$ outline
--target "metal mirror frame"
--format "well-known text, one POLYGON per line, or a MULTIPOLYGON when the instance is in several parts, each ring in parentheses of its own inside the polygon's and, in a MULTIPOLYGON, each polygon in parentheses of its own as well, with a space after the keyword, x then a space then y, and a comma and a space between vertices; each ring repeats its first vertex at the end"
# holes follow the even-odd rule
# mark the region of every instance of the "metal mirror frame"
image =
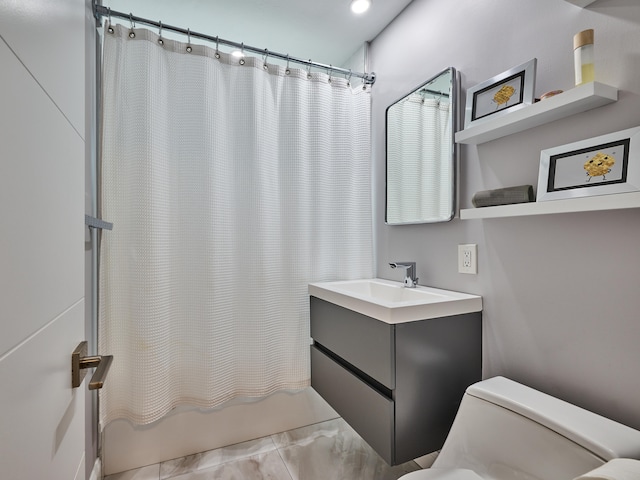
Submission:
POLYGON ((403 225, 437 223, 442 223, 450 221, 457 216, 458 200, 458 149, 455 139, 455 134, 458 128, 460 121, 459 117, 460 113, 459 101, 460 95, 460 85, 459 74, 454 67, 448 67, 421 84, 417 87, 391 104, 385 111, 385 224, 390 225, 403 225), (446 159, 450 164, 452 173, 451 190, 451 210, 450 214, 446 219, 438 218, 427 218, 409 222, 388 222, 388 205, 389 200, 388 191, 388 150, 389 146, 388 119, 388 111, 392 107, 409 96, 415 93, 441 76, 446 73, 450 73, 450 93, 451 113, 450 118, 451 126, 450 133, 451 153, 450 158, 446 159))

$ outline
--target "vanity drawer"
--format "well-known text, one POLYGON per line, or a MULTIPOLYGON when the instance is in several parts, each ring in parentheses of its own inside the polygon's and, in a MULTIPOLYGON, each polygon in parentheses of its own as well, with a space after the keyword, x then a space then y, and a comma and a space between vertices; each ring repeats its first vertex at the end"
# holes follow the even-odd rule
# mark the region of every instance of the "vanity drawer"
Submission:
POLYGON ((395 331, 393 326, 372 318, 311 296, 310 301, 311 337, 318 343, 388 388, 393 390, 395 386, 395 331))
POLYGON ((380 393, 314 346, 311 346, 311 385, 370 446, 389 464, 393 464, 393 446, 395 441, 394 430, 394 402, 380 393))

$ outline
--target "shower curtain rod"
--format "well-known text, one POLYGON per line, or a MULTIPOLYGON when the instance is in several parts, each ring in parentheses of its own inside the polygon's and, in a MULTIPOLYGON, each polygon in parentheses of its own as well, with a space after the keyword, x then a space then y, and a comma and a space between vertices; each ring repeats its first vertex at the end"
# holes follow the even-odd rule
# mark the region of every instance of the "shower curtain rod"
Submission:
POLYGON ((375 72, 361 73, 342 68, 302 59, 264 49, 258 48, 212 36, 169 25, 129 14, 112 10, 102 5, 98 5, 94 3, 94 14, 99 20, 99 17, 115 17, 127 20, 133 23, 139 23, 144 24, 194 37, 236 48, 250 51, 258 54, 265 55, 300 64, 326 70, 332 73, 340 73, 346 76, 351 77, 361 78, 365 84, 374 85, 376 78, 375 72))

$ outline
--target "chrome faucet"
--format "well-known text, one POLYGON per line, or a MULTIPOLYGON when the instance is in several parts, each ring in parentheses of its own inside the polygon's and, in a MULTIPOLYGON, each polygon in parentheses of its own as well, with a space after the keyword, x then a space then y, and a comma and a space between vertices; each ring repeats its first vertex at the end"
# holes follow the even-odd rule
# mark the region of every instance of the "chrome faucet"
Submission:
POLYGON ((405 269, 404 287, 408 288, 415 288, 419 279, 416 276, 416 262, 396 262, 394 263, 388 263, 392 269, 401 268, 405 269))

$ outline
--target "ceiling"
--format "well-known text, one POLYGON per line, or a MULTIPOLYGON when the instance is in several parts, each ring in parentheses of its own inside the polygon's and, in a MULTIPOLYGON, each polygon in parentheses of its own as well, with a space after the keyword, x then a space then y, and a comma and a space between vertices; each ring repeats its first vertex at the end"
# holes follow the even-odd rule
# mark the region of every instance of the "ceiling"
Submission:
POLYGON ((364 42, 373 40, 412 0, 373 0, 370 10, 361 15, 355 15, 349 10, 350 0, 143 0, 102 0, 103 5, 115 11, 130 12, 136 16, 183 28, 251 46, 321 63, 339 66, 345 64, 364 42))

